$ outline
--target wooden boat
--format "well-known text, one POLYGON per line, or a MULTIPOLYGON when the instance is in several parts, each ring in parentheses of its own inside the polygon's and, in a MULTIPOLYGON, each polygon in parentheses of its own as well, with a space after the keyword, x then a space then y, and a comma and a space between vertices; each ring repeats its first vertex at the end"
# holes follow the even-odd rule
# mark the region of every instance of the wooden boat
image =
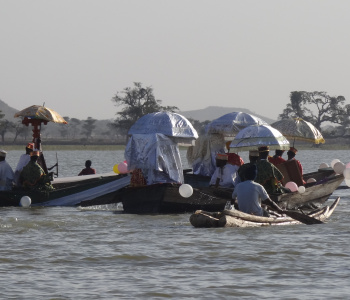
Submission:
POLYGON ((83 205, 85 206, 102 204, 115 203, 115 195, 116 191, 126 186, 130 183, 130 176, 126 175, 117 175, 114 173, 109 173, 105 174, 101 174, 82 176, 78 176, 62 178, 57 178, 51 183, 55 189, 51 191, 44 191, 17 189, 10 191, 0 191, 0 206, 19 206, 21 198, 25 196, 31 197, 31 206, 72 206, 83 205))
POLYGON ((122 202, 124 213, 141 214, 177 213, 192 213, 199 209, 204 209, 210 211, 215 211, 224 209, 228 199, 221 198, 214 195, 209 188, 205 189, 193 189, 193 195, 187 198, 182 197, 179 192, 179 184, 166 184, 157 184, 140 187, 131 187, 129 186, 119 190, 114 197, 116 201, 122 202))
MULTIPOLYGON (((302 224, 301 222, 290 217, 282 216, 268 217, 264 217, 256 216, 244 213, 237 210, 225 210, 218 212, 210 212, 199 210, 190 216, 190 223, 195 227, 255 227, 270 226, 274 225, 276 226, 285 225, 302 224)), ((321 221, 326 221, 332 214, 340 200, 339 196, 331 206, 326 206, 313 211, 307 215, 321 221)))

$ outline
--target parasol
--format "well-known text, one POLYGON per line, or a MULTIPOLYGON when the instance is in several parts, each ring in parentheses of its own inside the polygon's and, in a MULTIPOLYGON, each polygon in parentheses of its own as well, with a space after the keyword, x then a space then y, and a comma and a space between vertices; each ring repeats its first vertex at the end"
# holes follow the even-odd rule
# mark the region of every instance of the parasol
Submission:
POLYGON ((13 116, 16 117, 26 117, 32 119, 37 119, 45 121, 48 121, 52 122, 57 123, 68 124, 67 123, 62 116, 61 116, 55 111, 47 107, 43 106, 36 105, 32 105, 32 106, 26 108, 18 112, 13 116))
POLYGON ((233 112, 224 115, 214 120, 207 125, 205 130, 207 134, 222 134, 226 137, 234 137, 239 131, 248 126, 253 125, 269 125, 265 121, 253 115, 247 113, 241 112, 233 112))
POLYGON ((273 123, 271 126, 276 129, 280 131, 286 138, 291 139, 310 142, 315 144, 326 143, 322 135, 318 129, 311 123, 300 118, 296 118, 294 119, 284 119, 273 123))
POLYGON ((139 134, 149 134, 160 133, 170 137, 174 137, 178 140, 185 139, 189 139, 191 140, 199 138, 197 132, 189 121, 183 116, 179 114, 166 111, 161 112, 157 112, 148 114, 143 116, 137 120, 128 132, 128 135, 139 134))
POLYGON ((267 145, 271 150, 278 149, 285 150, 289 149, 289 141, 276 129, 268 125, 252 125, 245 128, 238 132, 233 141, 231 142, 230 147, 234 149, 234 151, 240 151, 257 150, 259 146, 267 145))

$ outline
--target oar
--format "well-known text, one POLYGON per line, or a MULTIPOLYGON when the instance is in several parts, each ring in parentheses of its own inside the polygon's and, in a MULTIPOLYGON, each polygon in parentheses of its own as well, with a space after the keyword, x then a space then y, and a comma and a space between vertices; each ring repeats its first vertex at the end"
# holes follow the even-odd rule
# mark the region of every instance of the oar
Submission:
POLYGON ((309 216, 296 211, 290 211, 286 210, 282 213, 296 220, 308 225, 317 224, 323 224, 324 222, 315 218, 309 216))

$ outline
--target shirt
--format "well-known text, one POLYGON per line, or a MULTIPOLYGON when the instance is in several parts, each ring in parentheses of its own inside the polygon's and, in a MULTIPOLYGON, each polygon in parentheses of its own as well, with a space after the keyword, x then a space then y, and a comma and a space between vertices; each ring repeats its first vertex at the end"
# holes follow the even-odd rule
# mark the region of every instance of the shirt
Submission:
POLYGON ((14 173, 14 180, 16 185, 19 185, 20 183, 20 179, 19 181, 21 170, 22 172, 23 167, 27 165, 30 160, 30 155, 27 154, 23 154, 21 155, 14 173))
POLYGON ((11 190, 14 177, 14 173, 10 165, 9 165, 5 160, 0 162, 0 191, 2 191, 11 190))
POLYGON ((233 199, 237 198, 239 210, 246 213, 261 216, 263 215, 263 211, 261 207, 261 201, 266 200, 269 196, 263 186, 251 180, 246 180, 246 181, 239 183, 235 188, 232 195, 233 199))
POLYGON ((226 164, 223 168, 218 167, 217 166, 213 174, 210 181, 210 185, 215 185, 218 177, 220 179, 219 186, 227 188, 232 188, 234 187, 234 183, 237 175, 237 172, 239 168, 237 165, 226 164))

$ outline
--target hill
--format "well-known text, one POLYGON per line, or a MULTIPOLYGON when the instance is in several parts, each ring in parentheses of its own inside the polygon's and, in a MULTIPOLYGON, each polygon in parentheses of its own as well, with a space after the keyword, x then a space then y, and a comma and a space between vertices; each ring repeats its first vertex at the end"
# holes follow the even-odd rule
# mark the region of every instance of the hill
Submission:
POLYGON ((19 111, 18 110, 11 107, 0 99, 0 109, 3 114, 5 114, 5 116, 4 118, 10 121, 14 121, 14 114, 19 111))
POLYGON ((276 121, 276 120, 271 119, 261 115, 254 113, 247 109, 241 108, 233 108, 213 106, 209 106, 209 107, 202 109, 188 111, 184 111, 178 112, 187 118, 191 118, 197 120, 201 122, 208 120, 210 121, 228 113, 235 112, 235 111, 248 113, 260 118, 269 124, 270 124, 276 121))

